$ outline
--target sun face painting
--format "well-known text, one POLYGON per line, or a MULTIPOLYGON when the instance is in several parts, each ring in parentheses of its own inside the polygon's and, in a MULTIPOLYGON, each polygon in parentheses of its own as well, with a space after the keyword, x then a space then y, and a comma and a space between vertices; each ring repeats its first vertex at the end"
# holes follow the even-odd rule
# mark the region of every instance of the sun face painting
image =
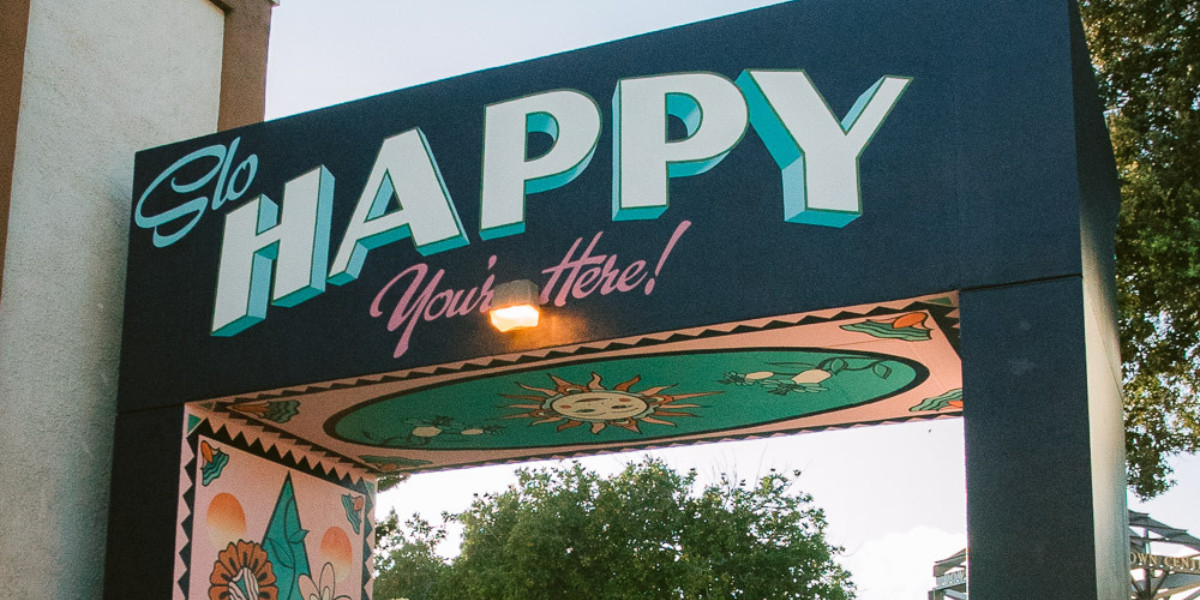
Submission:
POLYGON ((604 388, 601 375, 593 372, 587 385, 575 384, 552 374, 548 377, 556 384, 552 390, 519 383, 520 387, 541 395, 501 395, 506 398, 537 402, 533 404, 511 404, 504 407, 528 411, 505 418, 510 419, 530 418, 535 421, 531 424, 562 423, 556 428, 559 432, 586 424, 595 435, 609 426, 619 427, 641 434, 639 423, 649 423, 675 427, 676 423, 666 419, 673 417, 696 417, 694 413, 668 410, 700 408, 698 404, 673 404, 680 400, 722 393, 718 391, 681 394, 665 394, 674 385, 661 385, 637 391, 632 388, 642 380, 640 374, 611 388, 604 388))
POLYGON ((440 451, 544 447, 625 443, 732 430, 862 405, 901 393, 927 379, 928 371, 918 362, 898 356, 838 349, 802 348, 747 348, 703 352, 649 354, 520 368, 497 374, 466 377, 376 398, 339 412, 325 421, 325 431, 335 439, 364 447, 440 451), (820 384, 808 382, 820 370, 820 384))

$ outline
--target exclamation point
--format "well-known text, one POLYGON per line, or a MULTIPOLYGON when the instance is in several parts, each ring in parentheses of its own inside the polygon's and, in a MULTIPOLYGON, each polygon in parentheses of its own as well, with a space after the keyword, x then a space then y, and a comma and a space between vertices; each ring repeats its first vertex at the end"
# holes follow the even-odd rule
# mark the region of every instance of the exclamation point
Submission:
POLYGON ((655 278, 660 274, 665 262, 683 233, 690 227, 691 221, 684 220, 678 226, 672 235, 657 263, 654 272, 655 277, 648 278, 645 288, 645 294, 650 296, 655 286, 655 278))

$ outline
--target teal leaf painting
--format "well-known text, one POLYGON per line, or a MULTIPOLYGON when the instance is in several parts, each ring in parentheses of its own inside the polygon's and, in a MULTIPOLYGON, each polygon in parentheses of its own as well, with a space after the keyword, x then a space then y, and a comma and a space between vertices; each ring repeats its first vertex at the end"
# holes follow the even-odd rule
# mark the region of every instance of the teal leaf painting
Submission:
MULTIPOLYGON (((757 379, 754 377, 757 373, 746 374, 734 372, 726 372, 717 382, 721 384, 732 385, 752 386, 757 384, 757 379)), ((765 376, 769 377, 773 374, 768 372, 765 376)))
POLYGON ((896 339, 914 342, 921 341, 927 341, 931 339, 931 331, 923 325, 927 316, 925 312, 913 312, 888 320, 868 320, 840 326, 843 330, 867 334, 877 338, 896 339))
POLYGON ((831 360, 825 370, 829 372, 830 374, 835 375, 848 368, 850 364, 844 359, 840 358, 836 358, 831 360))
POLYGON ((879 362, 872 366, 873 371, 876 375, 882 379, 887 379, 890 375, 892 371, 890 367, 883 363, 879 362))
POLYGON ((256 416, 264 420, 282 424, 286 423, 299 414, 299 402, 295 400, 286 400, 284 401, 271 401, 242 404, 235 404, 231 408, 242 413, 256 416))
POLYGON ((202 485, 207 486, 220 477, 229 460, 229 455, 218 448, 214 448, 206 441, 202 440, 200 444, 200 451, 202 462, 201 471, 202 485))
POLYGON ((815 363, 789 361, 771 362, 767 365, 773 370, 762 370, 749 373, 727 372, 717 382, 721 384, 750 386, 759 385, 766 389, 767 393, 779 396, 786 396, 790 393, 814 393, 830 391, 822 382, 832 380, 838 376, 857 372, 870 371, 877 379, 885 380, 889 378, 894 370, 887 364, 888 359, 876 359, 848 355, 844 357, 832 356, 815 363))
POLYGON ((401 468, 408 468, 419 467, 431 464, 431 461, 397 456, 377 456, 365 455, 359 457, 363 461, 371 464, 377 469, 381 471, 388 472, 399 470, 401 468))
POLYGON ((267 403, 267 408, 263 415, 264 419, 281 424, 285 423, 295 416, 299 414, 298 406, 300 402, 293 400, 287 401, 273 401, 267 403))
POLYGON ((298 583, 300 576, 312 576, 304 541, 308 533, 301 525, 292 480, 289 474, 285 480, 263 538, 263 545, 267 552, 269 558, 275 566, 274 570, 279 586, 278 600, 303 600, 298 583))
POLYGON ((352 528, 355 534, 359 534, 361 530, 361 521, 360 510, 362 506, 362 498, 356 498, 351 494, 344 494, 341 498, 343 507, 346 513, 346 517, 352 528))
POLYGON ((956 388, 938 396, 925 399, 920 403, 910 408, 910 412, 934 411, 938 411, 950 408, 956 408, 961 409, 963 406, 963 393, 961 388, 956 388))

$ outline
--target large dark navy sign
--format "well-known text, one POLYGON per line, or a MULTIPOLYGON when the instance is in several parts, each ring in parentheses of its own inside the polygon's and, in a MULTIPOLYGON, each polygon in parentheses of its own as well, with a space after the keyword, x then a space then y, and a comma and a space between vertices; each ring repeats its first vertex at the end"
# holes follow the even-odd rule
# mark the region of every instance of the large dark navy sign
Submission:
MULTIPOLYGON (((143 152, 137 156, 121 392, 123 410, 409 368, 508 352, 939 292, 1078 270, 1077 260, 1046 249, 1079 247, 1068 216, 1037 215, 1037 201, 1015 196, 999 209, 990 191, 970 188, 990 167, 971 158, 977 145, 996 149, 993 137, 1051 144, 1057 134, 1053 111, 1022 120, 1022 103, 1070 98, 1071 87, 1039 88, 1039 73, 1001 82, 972 72, 979 55, 956 43, 976 11, 942 2, 910 2, 900 15, 873 3, 812 0, 788 4, 483 72, 143 152), (537 282, 547 309, 542 327, 510 335, 492 330, 485 316, 494 286, 517 278, 537 282), (1044 252, 1005 256, 973 250, 1018 233, 1044 252), (987 107, 1008 100, 1010 114, 989 113, 987 107)), ((1050 183, 1056 165, 1042 163, 1050 183)))

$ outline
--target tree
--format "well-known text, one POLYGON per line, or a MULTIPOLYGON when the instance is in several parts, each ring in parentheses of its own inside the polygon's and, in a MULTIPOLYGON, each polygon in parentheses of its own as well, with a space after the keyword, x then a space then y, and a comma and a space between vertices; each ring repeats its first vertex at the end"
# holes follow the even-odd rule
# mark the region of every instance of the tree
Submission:
MULTIPOLYGON (((681 474, 652 459, 628 466, 623 472, 607 480, 577 464, 541 470, 518 470, 518 482, 502 493, 477 497, 469 509, 451 518, 465 527, 461 554, 441 572, 429 596, 400 589, 388 592, 414 599, 478 600, 534 600, 568 598, 619 600, 638 598, 847 600, 855 595, 848 573, 833 560, 842 550, 826 542, 823 512, 812 506, 810 496, 792 491, 790 478, 774 471, 751 484, 726 477, 697 491, 695 471, 681 474)), ((390 575, 382 568, 380 580, 390 575)))
POLYGON ((434 588, 444 577, 449 567, 441 557, 436 554, 436 548, 446 537, 445 528, 432 526, 429 522, 414 516, 401 527, 394 509, 388 517, 376 526, 375 576, 373 597, 379 600, 390 600, 401 598, 412 600, 429 600, 434 598, 434 588))
POLYGON ((1196 393, 1200 386, 1200 0, 1081 0, 1081 10, 1101 94, 1107 106, 1107 116, 1122 188, 1122 207, 1117 233, 1117 278, 1120 327, 1125 374, 1125 422, 1130 485, 1139 496, 1151 498, 1172 486, 1167 458, 1180 453, 1200 451, 1200 405, 1196 393))

